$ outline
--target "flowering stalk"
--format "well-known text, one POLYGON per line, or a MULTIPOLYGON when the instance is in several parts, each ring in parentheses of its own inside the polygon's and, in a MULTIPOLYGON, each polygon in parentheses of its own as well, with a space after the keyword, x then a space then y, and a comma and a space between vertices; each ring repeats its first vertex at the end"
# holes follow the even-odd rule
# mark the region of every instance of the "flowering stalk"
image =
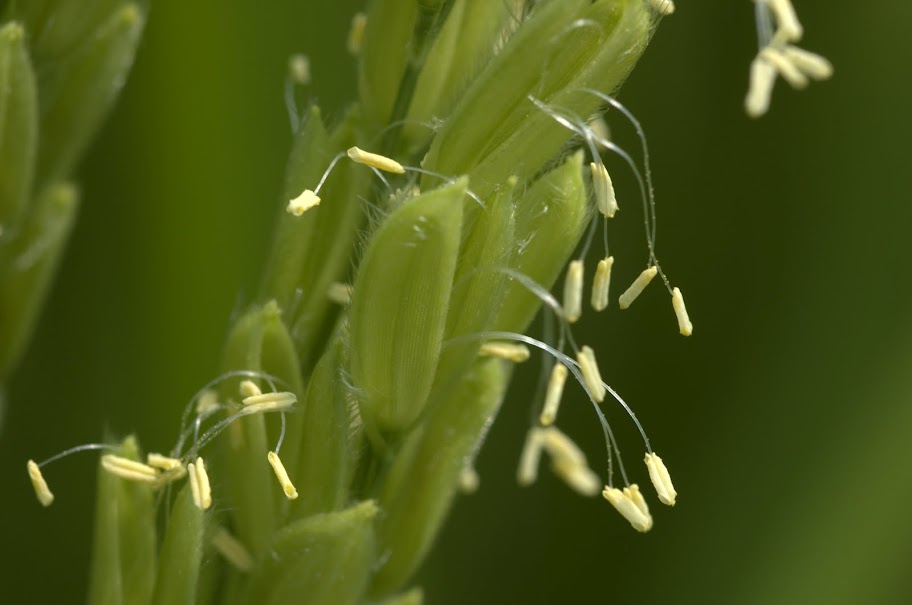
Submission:
MULTIPOLYGON (((644 438, 646 475, 661 502, 672 507, 678 497, 670 475, 629 406, 602 380, 596 342, 578 346, 570 325, 583 313, 586 253, 600 227, 606 253, 596 269, 591 302, 597 312, 610 308, 610 272, 617 261, 608 248, 609 221, 620 210, 603 155, 613 152, 628 164, 640 190, 646 236, 645 269, 617 300, 621 309, 631 306, 657 276, 667 290, 682 335, 694 332, 680 289, 672 286, 656 255, 655 202, 644 133, 631 112, 612 97, 635 66, 660 18, 674 8, 667 0, 561 0, 501 2, 462 0, 375 0, 355 20, 348 47, 359 56, 359 98, 337 125, 327 125, 315 104, 301 109, 298 98, 310 83, 306 59, 292 59, 287 102, 295 135, 272 246, 258 295, 229 331, 223 355, 223 372, 187 403, 173 450, 143 457, 132 436, 119 444, 88 444, 75 450, 107 450, 100 462, 91 603, 421 603, 421 590, 408 587, 432 545, 457 492, 478 487, 474 461, 503 401, 514 365, 531 357, 530 346, 550 360, 539 410, 519 459, 518 481, 533 483, 544 453, 554 473, 582 496, 602 496, 639 532, 654 525, 644 493, 630 480, 602 408, 612 399, 624 408, 644 438), (575 380, 591 401, 605 438, 607 477, 589 467, 588 456, 557 427, 560 399, 575 380), (607 111, 631 123, 643 141, 642 166, 592 122, 607 111), (542 340, 525 333, 542 308, 547 328, 542 340), (570 259, 561 303, 550 292, 570 259)), ((29 462, 29 473, 42 503, 54 500, 40 469, 61 455, 40 463, 29 462)))
POLYGON ((0 24, 0 407, 3 387, 23 354, 74 223, 79 199, 78 189, 70 179, 73 169, 119 93, 133 60, 145 21, 144 8, 133 2, 58 0, 51 2, 9 2, 0 24))

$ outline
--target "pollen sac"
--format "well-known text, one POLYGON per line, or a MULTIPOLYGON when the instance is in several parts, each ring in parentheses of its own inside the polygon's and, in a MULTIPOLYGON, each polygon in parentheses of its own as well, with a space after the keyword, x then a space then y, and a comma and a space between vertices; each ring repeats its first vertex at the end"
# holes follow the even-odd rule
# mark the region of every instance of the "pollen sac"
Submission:
POLYGON ((50 506, 54 499, 54 495, 49 489, 47 484, 37 464, 32 460, 28 460, 27 465, 27 470, 35 492, 36 496, 41 504, 46 507, 50 506))
POLYGON ((440 354, 460 242, 463 204, 468 182, 464 178, 407 201, 390 214, 375 232, 364 254, 354 285, 355 295, 350 310, 351 358, 352 381, 359 394, 360 411, 367 426, 380 431, 400 431, 410 426, 422 411, 431 388, 440 354))
POLYGON ((833 76, 833 67, 832 63, 822 56, 812 52, 807 51, 796 46, 788 45, 782 51, 786 59, 808 76, 816 80, 826 80, 833 76))
POLYGON ((309 189, 305 189, 300 195, 295 198, 290 200, 286 209, 287 212, 295 216, 301 216, 307 211, 317 206, 321 203, 321 198, 309 189))
POLYGON ((639 296, 657 274, 657 267, 651 266, 643 271, 619 298, 619 306, 622 310, 628 308, 639 296))
POLYGON ((574 260, 569 265, 565 280, 563 306, 563 313, 566 320, 570 323, 575 323, 581 317, 582 311, 582 298, 584 266, 582 260, 574 260))
POLYGON ((349 53, 353 56, 358 56, 361 51, 364 39, 364 35, 367 24, 367 14, 359 12, 353 16, 346 42, 346 47, 349 53))
POLYGON ((277 453, 270 451, 267 456, 267 460, 272 467, 277 478, 286 496, 289 500, 293 500, 298 497, 298 493, 295 487, 292 483, 284 466, 277 453))
POLYGON ((603 491, 603 496, 637 531, 646 532, 652 529, 653 521, 640 494, 637 486, 633 485, 622 490, 606 486, 603 491))
POLYGON ((403 174, 405 171, 404 167, 398 162, 388 157, 377 154, 364 151, 357 147, 350 147, 347 152, 348 157, 354 162, 375 168, 387 172, 395 174, 403 174))
POLYGON ((594 400, 600 403, 604 400, 607 391, 603 384, 595 356, 594 352, 589 346, 583 346, 577 357, 577 359, 585 384, 594 400))
POLYGON ((693 331, 693 326, 689 318, 681 292, 678 287, 674 287, 672 295, 672 304, 678 321, 680 333, 685 336, 691 336, 693 331))
POLYGON ((311 80, 311 71, 309 57, 303 54, 295 54, 290 56, 288 66, 289 76, 294 83, 304 86, 310 84, 311 80))
POLYGON ((591 304, 594 310, 598 312, 602 311, 608 307, 609 301, 609 294, 611 271, 614 261, 613 255, 599 261, 593 282, 591 298, 591 304))
POLYGON ((563 391, 568 373, 567 367, 558 361, 553 367, 547 387, 542 411, 540 417, 540 423, 544 426, 550 426, 556 419, 563 391))
POLYGON ((618 209, 615 191, 610 177, 604 164, 600 162, 591 162, 590 167, 593 187, 598 208, 600 213, 607 218, 613 218, 618 209))
POLYGON ((532 426, 528 431, 517 471, 517 481, 519 485, 524 486, 530 485, 536 481, 541 454, 543 450, 544 437, 544 433, 541 428, 532 426))
POLYGON ((777 73, 775 67, 762 57, 757 56, 752 62, 750 69, 750 86, 745 102, 745 109, 749 117, 757 118, 767 113, 770 103, 777 73))
POLYGON ((212 505, 212 500, 210 483, 203 459, 199 456, 194 463, 188 464, 188 474, 194 501, 197 507, 201 510, 206 510, 212 505))
POLYGON ((101 457, 101 465, 105 470, 113 475, 129 480, 134 481, 143 482, 155 485, 159 482, 159 474, 158 470, 148 465, 113 454, 107 454, 101 457))
POLYGON ((661 502, 674 507, 677 493, 673 485, 667 469, 660 457, 652 453, 647 453, 645 457, 645 462, 653 485, 661 502))
POLYGON ((493 342, 487 342, 480 347, 479 354, 483 356, 493 357, 517 363, 525 362, 530 358, 530 350, 524 345, 511 343, 493 342))

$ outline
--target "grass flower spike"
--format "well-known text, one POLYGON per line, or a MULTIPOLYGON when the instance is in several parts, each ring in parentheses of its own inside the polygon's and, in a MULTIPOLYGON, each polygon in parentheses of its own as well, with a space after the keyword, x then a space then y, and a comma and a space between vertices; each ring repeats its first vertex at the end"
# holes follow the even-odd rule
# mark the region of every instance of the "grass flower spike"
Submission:
MULTIPOLYGON (((413 584, 458 495, 485 488, 476 463, 519 363, 541 361, 542 372, 516 474, 520 486, 535 483, 543 452, 554 474, 579 496, 604 497, 636 531, 648 532, 654 523, 646 500, 623 464, 622 449, 609 420, 620 410, 642 437, 648 474, 661 502, 674 506, 677 491, 633 409, 611 385, 610 351, 594 330, 578 345, 587 271, 593 270, 590 304, 597 313, 608 309, 612 270, 628 275, 646 266, 618 302, 626 310, 655 278, 669 291, 681 335, 694 332, 680 289, 672 285, 656 253, 656 194, 643 125, 614 97, 641 57, 661 19, 676 10, 671 0, 554 0, 527 2, 451 0, 372 0, 354 17, 346 46, 357 62, 357 98, 348 108, 323 112, 310 94, 320 83, 303 54, 291 57, 285 77, 285 101, 293 138, 261 283, 235 315, 226 334, 217 376, 186 402, 170 448, 142 456, 137 438, 77 446, 26 469, 41 505, 54 501, 39 467, 79 452, 100 453, 90 603, 131 602, 154 605, 321 603, 348 605, 421 603, 422 591, 413 584), (570 414, 591 413, 605 443, 596 459, 559 428, 570 414), (636 250, 615 250, 613 235, 633 215, 643 222, 636 250), (641 149, 630 152, 609 138, 611 131, 631 128, 641 149), (616 188, 637 200, 618 216, 616 188), (552 293, 562 273, 566 275, 560 300, 552 293)), ((0 261, 22 268, 0 272, 0 325, 29 318, 17 301, 41 299, 71 224, 77 194, 66 178, 128 68, 145 15, 137 4, 94 0, 88 4, 119 4, 91 31, 79 71, 61 74, 61 88, 35 108, 44 91, 40 74, 57 45, 29 47, 30 9, 0 29, 0 140, 0 261)), ((802 31, 788 0, 756 0, 760 18, 776 23, 753 65, 747 111, 756 116, 766 110, 778 74, 795 86, 830 75, 823 59, 795 47, 802 31)), ((25 334, 1 330, 2 373, 16 360, 25 334)), ((611 321, 611 313, 598 313, 581 323, 611 321)))

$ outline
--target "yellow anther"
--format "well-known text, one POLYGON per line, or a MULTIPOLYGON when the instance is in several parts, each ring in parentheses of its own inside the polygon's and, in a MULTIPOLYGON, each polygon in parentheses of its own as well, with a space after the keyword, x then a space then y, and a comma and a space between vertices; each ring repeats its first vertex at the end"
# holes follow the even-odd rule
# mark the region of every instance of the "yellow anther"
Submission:
POLYGON ((788 44, 782 51, 785 57, 796 67, 808 76, 817 80, 826 80, 833 76, 833 68, 832 63, 822 56, 788 44))
POLYGON ((656 11, 663 16, 667 16, 673 14, 675 10, 675 6, 672 0, 650 0, 650 2, 656 11))
POLYGON ((608 307, 609 301, 609 292, 611 272, 614 260, 612 255, 599 261, 594 278, 593 283, 591 299, 591 304, 594 310, 598 312, 602 311, 608 307))
POLYGON ((211 495, 211 489, 208 475, 202 458, 198 457, 195 463, 188 464, 187 469, 192 494, 195 505, 201 510, 206 510, 210 507, 212 502, 211 495))
POLYGON ((366 14, 362 12, 356 12, 352 19, 347 39, 347 49, 350 54, 354 56, 359 56, 363 45, 364 34, 366 29, 368 19, 366 14))
POLYGON ((520 344, 497 342, 486 342, 481 345, 478 353, 482 356, 498 358, 517 363, 526 362, 530 357, 530 350, 524 345, 520 344))
POLYGON ((535 482, 542 450, 544 438, 543 430, 537 427, 531 427, 528 432, 522 452, 517 472, 517 482, 522 486, 528 486, 535 482))
POLYGON ((793 88, 800 89, 806 88, 809 82, 808 78, 781 50, 771 47, 765 47, 759 54, 760 58, 764 59, 773 66, 776 70, 793 88))
POLYGON ((567 367, 559 362, 553 366, 547 388, 542 411, 540 417, 540 423, 545 426, 550 426, 556 419, 562 397, 563 391, 568 373, 567 367))
POLYGON ((199 397, 196 407, 196 414, 204 414, 218 408, 218 394, 213 389, 206 389, 199 397))
POLYGON ((338 282, 334 282, 329 285, 327 292, 327 296, 329 300, 339 305, 344 306, 350 305, 353 288, 350 284, 338 282))
POLYGON ((631 484, 623 490, 624 494, 629 498, 640 511, 645 516, 651 520, 651 517, 648 506, 642 494, 639 489, 637 484, 631 484))
POLYGON ((677 318, 680 333, 685 336, 690 336, 693 331, 693 325, 689 318, 681 292, 679 288, 675 287, 672 293, 672 305, 677 318))
POLYGON ((647 453, 645 457, 645 462, 653 485, 661 502, 674 507, 677 493, 673 485, 666 467, 660 457, 653 453, 647 453))
POLYGON ((626 310, 636 299, 657 274, 657 266, 651 266, 642 272, 634 281, 630 286, 619 298, 619 307, 626 310))
POLYGON ((402 174, 406 171, 401 164, 392 159, 385 156, 364 151, 357 147, 352 147, 347 150, 347 154, 350 159, 357 163, 373 167, 380 170, 396 174, 402 174))
POLYGON ((112 454, 102 455, 101 462, 102 467, 108 472, 123 479, 154 484, 159 482, 160 475, 157 469, 143 463, 112 454))
POLYGON ((762 116, 768 111, 776 76, 776 68, 762 57, 758 56, 751 62, 749 91, 745 100, 745 110, 750 117, 756 118, 762 116))
POLYGON ((619 489, 606 486, 603 491, 603 496, 631 525, 636 530, 642 532, 646 532, 651 529, 653 522, 648 510, 644 513, 637 501, 639 501, 645 508, 645 504, 637 489, 635 497, 630 488, 619 489))
POLYGON ((287 498, 291 500, 298 498, 298 493, 295 487, 292 483, 282 462, 278 455, 271 450, 267 455, 267 460, 272 467, 279 482, 287 498))
POLYGON ((172 471, 183 467, 182 462, 178 459, 169 457, 156 453, 149 453, 147 456, 147 466, 166 471, 172 471))
POLYGON ((280 409, 289 407, 297 401, 296 395, 291 392, 268 392, 244 397, 243 402, 248 413, 252 413, 274 409, 280 409), (252 412, 250 408, 254 408, 252 412))
POLYGON ((571 488, 582 495, 589 496, 594 496, 598 493, 601 486, 601 479, 583 462, 576 462, 569 459, 558 458, 553 461, 552 470, 571 488))
POLYGON ((254 560, 245 546, 233 535, 224 528, 220 526, 212 533, 211 542, 214 547, 224 559, 238 570, 245 573, 250 571, 254 565, 254 560))
POLYGON ((587 346, 583 346, 581 350, 577 355, 577 360, 585 383, 593 398, 600 403, 603 401, 607 391, 602 382, 601 376, 593 350, 587 346))
POLYGON ((37 498, 44 507, 50 506, 54 499, 54 494, 50 491, 37 463, 30 459, 27 462, 27 470, 37 498))
POLYGON ((803 35, 803 28, 798 19, 793 6, 790 0, 758 0, 766 3, 774 14, 777 24, 777 29, 776 36, 783 38, 787 41, 792 42, 796 42, 800 40, 803 35))
POLYGON ((610 177, 604 164, 600 162, 591 162, 590 167, 593 187, 598 209, 606 218, 613 218, 616 212, 619 208, 617 203, 615 191, 610 177))
POLYGON ((292 54, 289 59, 289 75, 294 83, 301 85, 308 85, 311 81, 310 59, 304 54, 292 54))
POLYGON ((555 462, 565 463, 579 465, 586 465, 586 459, 585 455, 582 451, 570 438, 554 426, 542 429, 542 438, 544 447, 555 462))
POLYGON ((580 318, 582 311, 582 297, 584 266, 582 260, 575 260, 570 262, 565 279, 563 303, 563 310, 564 316, 569 323, 574 323, 580 318))
POLYGON ((465 494, 471 494, 476 492, 480 483, 480 479, 476 470, 471 466, 466 466, 461 470, 459 478, 459 487, 461 492, 465 494))
POLYGON ((322 199, 313 191, 309 189, 305 189, 299 196, 290 200, 286 209, 287 212, 296 216, 300 216, 305 212, 314 207, 319 205, 322 199))
POLYGON ((262 391, 256 383, 250 380, 243 380, 239 385, 239 393, 246 404, 248 399, 262 395, 262 391))

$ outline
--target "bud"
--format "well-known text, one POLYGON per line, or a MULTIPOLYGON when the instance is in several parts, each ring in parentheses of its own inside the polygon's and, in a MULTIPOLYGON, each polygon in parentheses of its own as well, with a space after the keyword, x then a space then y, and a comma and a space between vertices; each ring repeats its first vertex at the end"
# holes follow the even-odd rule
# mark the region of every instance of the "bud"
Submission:
POLYGON ((137 4, 127 3, 117 9, 93 33, 83 39, 81 52, 72 54, 71 60, 52 64, 41 90, 41 103, 42 107, 40 123, 41 143, 38 153, 36 183, 41 186, 67 176, 110 108, 129 72, 145 21, 145 16, 137 4))
POLYGON ((372 593, 384 594, 401 586, 418 566, 437 534, 459 485, 462 472, 484 440, 492 419, 499 409, 510 377, 510 365, 495 359, 479 359, 471 368, 467 376, 447 397, 428 411, 428 417, 407 439, 391 468, 382 488, 380 504, 385 513, 378 530, 378 552, 390 552, 389 560, 377 572, 372 585, 372 593))
POLYGON ((247 594, 255 595, 257 603, 300 603, 304 594, 307 603, 332 604, 350 604, 363 602, 365 592, 375 561, 374 523, 378 514, 377 504, 370 499, 342 511, 315 515, 290 523, 276 533, 270 549, 270 555, 262 558, 255 573, 250 579, 247 594))
POLYGON ((8 246, 0 247, 0 267, 10 268, 0 273, 0 384, 11 371, 21 356, 32 332, 45 296, 63 253, 75 217, 78 204, 77 190, 69 184, 58 184, 48 188, 40 195, 15 240, 8 246))
POLYGON ((467 182, 465 178, 407 201, 390 214, 374 233, 366 250, 355 281, 350 312, 352 381, 359 392, 359 406, 367 428, 384 432, 396 432, 408 428, 422 412, 433 382, 441 348, 460 240, 463 203, 467 182))
POLYGON ((0 111, 0 243, 15 233, 28 203, 31 193, 37 143, 37 119, 38 105, 36 85, 31 63, 25 45, 25 32, 20 24, 13 22, 0 27, 0 111))

